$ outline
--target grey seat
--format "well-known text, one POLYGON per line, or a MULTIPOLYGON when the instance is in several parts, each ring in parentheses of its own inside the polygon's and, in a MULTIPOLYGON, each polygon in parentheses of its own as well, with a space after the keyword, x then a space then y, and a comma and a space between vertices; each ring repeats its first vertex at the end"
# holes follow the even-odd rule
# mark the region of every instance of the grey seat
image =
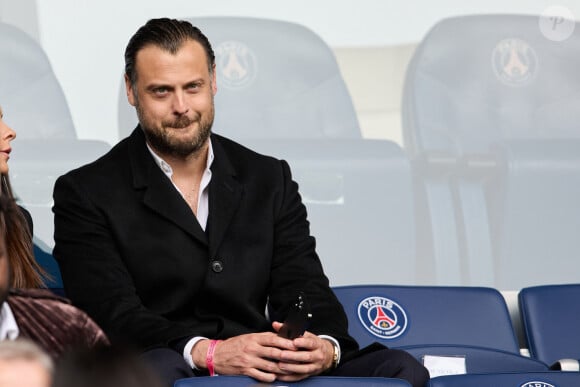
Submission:
MULTIPOLYGON (((401 148, 391 141, 363 139, 351 99, 332 51, 324 41, 312 31, 301 25, 281 21, 241 17, 209 17, 189 19, 208 36, 216 53, 217 83, 215 132, 225 135, 257 151, 288 160, 308 209, 312 233, 317 239, 317 249, 333 282, 378 281, 415 282, 416 277, 414 224, 410 165, 401 148)), ((121 89, 119 110, 120 134, 125 135, 136 126, 135 114, 126 101, 125 92, 121 89)))
POLYGON ((36 41, 15 26, 0 22, 0 76, 1 82, 0 95, 1 103, 9 121, 17 132, 18 139, 67 139, 76 138, 76 134, 69 109, 62 89, 54 74, 48 59, 44 51, 36 41))
POLYGON ((474 15, 443 19, 429 31, 417 49, 408 69, 404 90, 403 109, 404 146, 413 159, 420 188, 417 198, 420 214, 420 243, 430 246, 431 264, 441 284, 479 284, 514 290, 535 283, 571 281, 580 268, 580 240, 572 230, 580 228, 580 131, 577 124, 580 119, 580 58, 576 53, 580 48, 580 29, 577 24, 573 35, 563 41, 554 41, 543 35, 539 26, 539 15, 474 15))
POLYGON ((52 189, 55 180, 58 176, 99 156, 109 148, 108 144, 102 141, 78 139, 64 93, 41 46, 33 39, 16 27, 0 22, 0 103, 5 114, 5 120, 17 133, 17 139, 13 144, 10 172, 14 190, 21 205, 29 210, 34 220, 34 231, 35 253, 38 260, 53 277, 55 281, 50 286, 62 289, 58 267, 50 254, 53 245, 52 189))

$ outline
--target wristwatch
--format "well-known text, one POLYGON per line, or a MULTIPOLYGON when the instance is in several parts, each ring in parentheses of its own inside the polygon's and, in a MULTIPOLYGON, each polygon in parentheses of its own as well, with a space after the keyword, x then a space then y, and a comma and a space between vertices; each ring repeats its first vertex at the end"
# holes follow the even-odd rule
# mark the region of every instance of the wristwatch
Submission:
POLYGON ((333 341, 328 340, 331 342, 331 343, 333 347, 333 355, 331 368, 334 369, 338 366, 339 360, 339 348, 337 344, 333 341))

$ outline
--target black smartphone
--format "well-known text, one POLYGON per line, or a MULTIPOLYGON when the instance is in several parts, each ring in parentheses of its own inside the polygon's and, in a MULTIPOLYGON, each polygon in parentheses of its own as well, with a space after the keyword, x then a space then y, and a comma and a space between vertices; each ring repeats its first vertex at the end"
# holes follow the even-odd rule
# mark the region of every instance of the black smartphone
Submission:
POLYGON ((288 314, 281 328, 278 333, 281 337, 292 339, 302 336, 308 327, 309 322, 312 317, 309 305, 304 294, 301 291, 294 302, 290 306, 288 314))

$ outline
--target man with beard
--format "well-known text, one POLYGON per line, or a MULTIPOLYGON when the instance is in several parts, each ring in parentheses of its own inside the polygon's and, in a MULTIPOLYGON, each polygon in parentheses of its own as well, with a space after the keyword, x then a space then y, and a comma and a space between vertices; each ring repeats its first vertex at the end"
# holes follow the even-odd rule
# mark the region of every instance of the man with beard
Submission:
POLYGON ((357 343, 348 335, 346 314, 330 288, 315 249, 314 237, 310 236, 306 212, 286 162, 258 154, 210 131, 214 117, 213 97, 217 91, 214 53, 207 38, 187 21, 153 19, 139 29, 130 40, 125 53, 125 77, 127 97, 138 113, 139 125, 131 135, 98 160, 60 177, 54 187, 55 243, 54 254, 59 263, 67 295, 101 325, 112 341, 135 345, 152 362, 169 385, 177 378, 198 375, 247 375, 264 382, 300 380, 315 374, 401 377, 420 387, 428 377, 425 368, 407 353, 378 346, 359 352, 357 343), (305 295, 313 315, 307 332, 292 340, 277 334, 283 324, 268 319, 266 308, 282 320, 299 292, 305 295))

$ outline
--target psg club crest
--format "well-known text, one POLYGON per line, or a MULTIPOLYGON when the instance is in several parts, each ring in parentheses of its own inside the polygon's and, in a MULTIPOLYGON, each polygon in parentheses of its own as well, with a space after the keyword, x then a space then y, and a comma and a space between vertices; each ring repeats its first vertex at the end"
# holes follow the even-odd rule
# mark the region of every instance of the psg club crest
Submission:
POLYGON ((407 317, 403 308, 394 301, 384 297, 374 296, 363 299, 358 306, 358 313, 359 319, 363 326, 372 334, 382 339, 390 340, 398 337, 404 333, 407 327, 407 317))
POLYGON ((511 38, 502 40, 496 45, 492 53, 492 67, 495 75, 501 82, 509 86, 515 87, 527 85, 536 77, 538 70, 538 58, 535 51, 532 46, 522 39, 511 38))
POLYGON ((556 387, 553 385, 545 382, 535 381, 531 381, 533 382, 528 382, 520 386, 521 387, 556 387))
POLYGON ((242 89, 250 85, 255 80, 257 72, 257 64, 256 57, 253 52, 248 46, 241 42, 235 41, 228 41, 220 43, 215 50, 217 70, 219 74, 220 85, 230 89, 242 89))

